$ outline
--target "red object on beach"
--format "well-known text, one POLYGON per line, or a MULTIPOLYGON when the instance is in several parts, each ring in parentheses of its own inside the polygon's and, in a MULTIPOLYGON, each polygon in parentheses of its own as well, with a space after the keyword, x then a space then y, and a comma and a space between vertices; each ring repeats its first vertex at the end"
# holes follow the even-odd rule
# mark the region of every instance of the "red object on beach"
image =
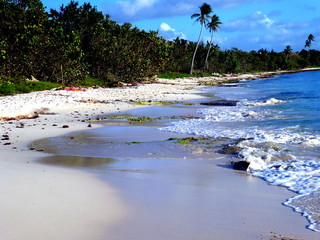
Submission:
POLYGON ((72 91, 86 91, 87 89, 86 88, 76 87, 63 87, 65 88, 61 88, 61 90, 72 91))

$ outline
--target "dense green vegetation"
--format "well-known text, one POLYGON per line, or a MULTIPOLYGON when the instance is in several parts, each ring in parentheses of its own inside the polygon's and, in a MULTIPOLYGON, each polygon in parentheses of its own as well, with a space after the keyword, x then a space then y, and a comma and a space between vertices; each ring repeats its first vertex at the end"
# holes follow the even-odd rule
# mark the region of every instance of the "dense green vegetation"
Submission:
POLYGON ((49 89, 58 88, 61 86, 60 84, 48 82, 34 81, 27 81, 24 79, 20 78, 0 77, 0 95, 10 95, 18 93, 26 93, 34 91, 49 90, 49 89))
MULTIPOLYGON (((108 16, 103 14, 87 2, 81 6, 77 2, 72 1, 58 10, 46 10, 40 0, 0 0, 0 94, 5 94, 36 89, 40 89, 43 83, 37 83, 23 82, 24 79, 33 77, 42 81, 66 85, 89 85, 117 86, 123 83, 139 82, 152 79, 154 75, 169 73, 189 73, 192 60, 194 55, 193 69, 196 74, 204 75, 214 73, 233 73, 259 71, 268 71, 282 69, 295 69, 320 65, 320 52, 310 48, 314 38, 311 34, 306 42, 306 48, 300 52, 293 52, 289 46, 281 52, 263 50, 247 52, 237 49, 221 50, 217 44, 211 47, 211 43, 191 42, 178 38, 173 41, 167 41, 162 38, 154 31, 147 32, 134 27, 129 23, 119 25, 108 16), (15 85, 25 85, 24 89, 18 89, 15 85)), ((216 25, 210 30, 215 31, 221 22, 217 16, 213 14, 216 25)))

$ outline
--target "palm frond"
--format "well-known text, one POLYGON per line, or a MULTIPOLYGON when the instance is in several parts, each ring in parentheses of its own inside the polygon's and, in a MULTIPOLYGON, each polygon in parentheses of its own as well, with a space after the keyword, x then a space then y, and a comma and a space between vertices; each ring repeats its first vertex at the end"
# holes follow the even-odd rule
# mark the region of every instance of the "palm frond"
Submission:
POLYGON ((209 30, 210 32, 213 31, 217 31, 219 27, 221 29, 220 25, 222 24, 222 23, 219 18, 215 13, 214 15, 213 15, 210 17, 211 21, 206 24, 206 26, 209 30))
POLYGON ((196 13, 197 14, 193 14, 191 17, 192 19, 198 17, 200 17, 200 14, 196 13))

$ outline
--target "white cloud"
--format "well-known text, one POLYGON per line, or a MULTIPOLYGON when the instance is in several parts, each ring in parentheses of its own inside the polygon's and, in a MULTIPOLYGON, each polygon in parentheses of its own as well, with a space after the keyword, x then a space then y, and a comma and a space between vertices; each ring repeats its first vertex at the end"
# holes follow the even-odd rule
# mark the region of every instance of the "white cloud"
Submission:
POLYGON ((156 0, 136 0, 132 2, 130 1, 118 1, 117 3, 121 9, 123 13, 127 15, 127 16, 131 16, 131 17, 135 15, 140 11, 146 8, 149 8, 153 6, 156 2, 156 0))
POLYGON ((171 31, 169 30, 174 31, 176 30, 174 29, 173 29, 166 23, 161 23, 160 28, 159 30, 162 31, 171 31))
POLYGON ((163 37, 168 40, 172 40, 178 37, 181 39, 186 39, 186 35, 184 33, 176 31, 177 30, 173 28, 168 24, 163 22, 163 23, 160 24, 159 33, 159 35, 163 37))
POLYGON ((276 22, 270 18, 265 14, 261 13, 263 12, 257 11, 254 15, 257 17, 258 23, 268 28, 272 27, 272 25, 276 22))
POLYGON ((232 32, 236 31, 240 31, 242 32, 247 31, 260 30, 265 29, 269 29, 274 26, 277 22, 261 12, 262 11, 257 11, 252 14, 245 17, 246 18, 238 19, 225 23, 223 29, 226 31, 232 31, 232 32))
POLYGON ((149 19, 165 17, 172 17, 177 16, 190 15, 198 10, 198 5, 200 6, 201 0, 120 0, 115 2, 115 4, 108 4, 108 8, 106 4, 105 10, 110 14, 113 19, 119 22, 130 22, 149 19))

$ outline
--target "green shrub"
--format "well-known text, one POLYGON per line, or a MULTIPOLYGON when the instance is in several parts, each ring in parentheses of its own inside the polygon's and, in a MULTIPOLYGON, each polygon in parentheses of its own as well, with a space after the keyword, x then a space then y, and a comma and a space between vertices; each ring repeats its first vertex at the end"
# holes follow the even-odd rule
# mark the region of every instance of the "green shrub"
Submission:
POLYGON ((86 78, 78 82, 77 86, 84 87, 102 86, 106 86, 107 85, 105 81, 103 79, 90 77, 86 77, 86 78))
POLYGON ((21 93, 26 93, 36 91, 48 90, 51 89, 61 87, 61 85, 59 84, 49 82, 33 81, 27 81, 20 78, 19 78, 0 77, 0 95, 11 95, 21 93))

